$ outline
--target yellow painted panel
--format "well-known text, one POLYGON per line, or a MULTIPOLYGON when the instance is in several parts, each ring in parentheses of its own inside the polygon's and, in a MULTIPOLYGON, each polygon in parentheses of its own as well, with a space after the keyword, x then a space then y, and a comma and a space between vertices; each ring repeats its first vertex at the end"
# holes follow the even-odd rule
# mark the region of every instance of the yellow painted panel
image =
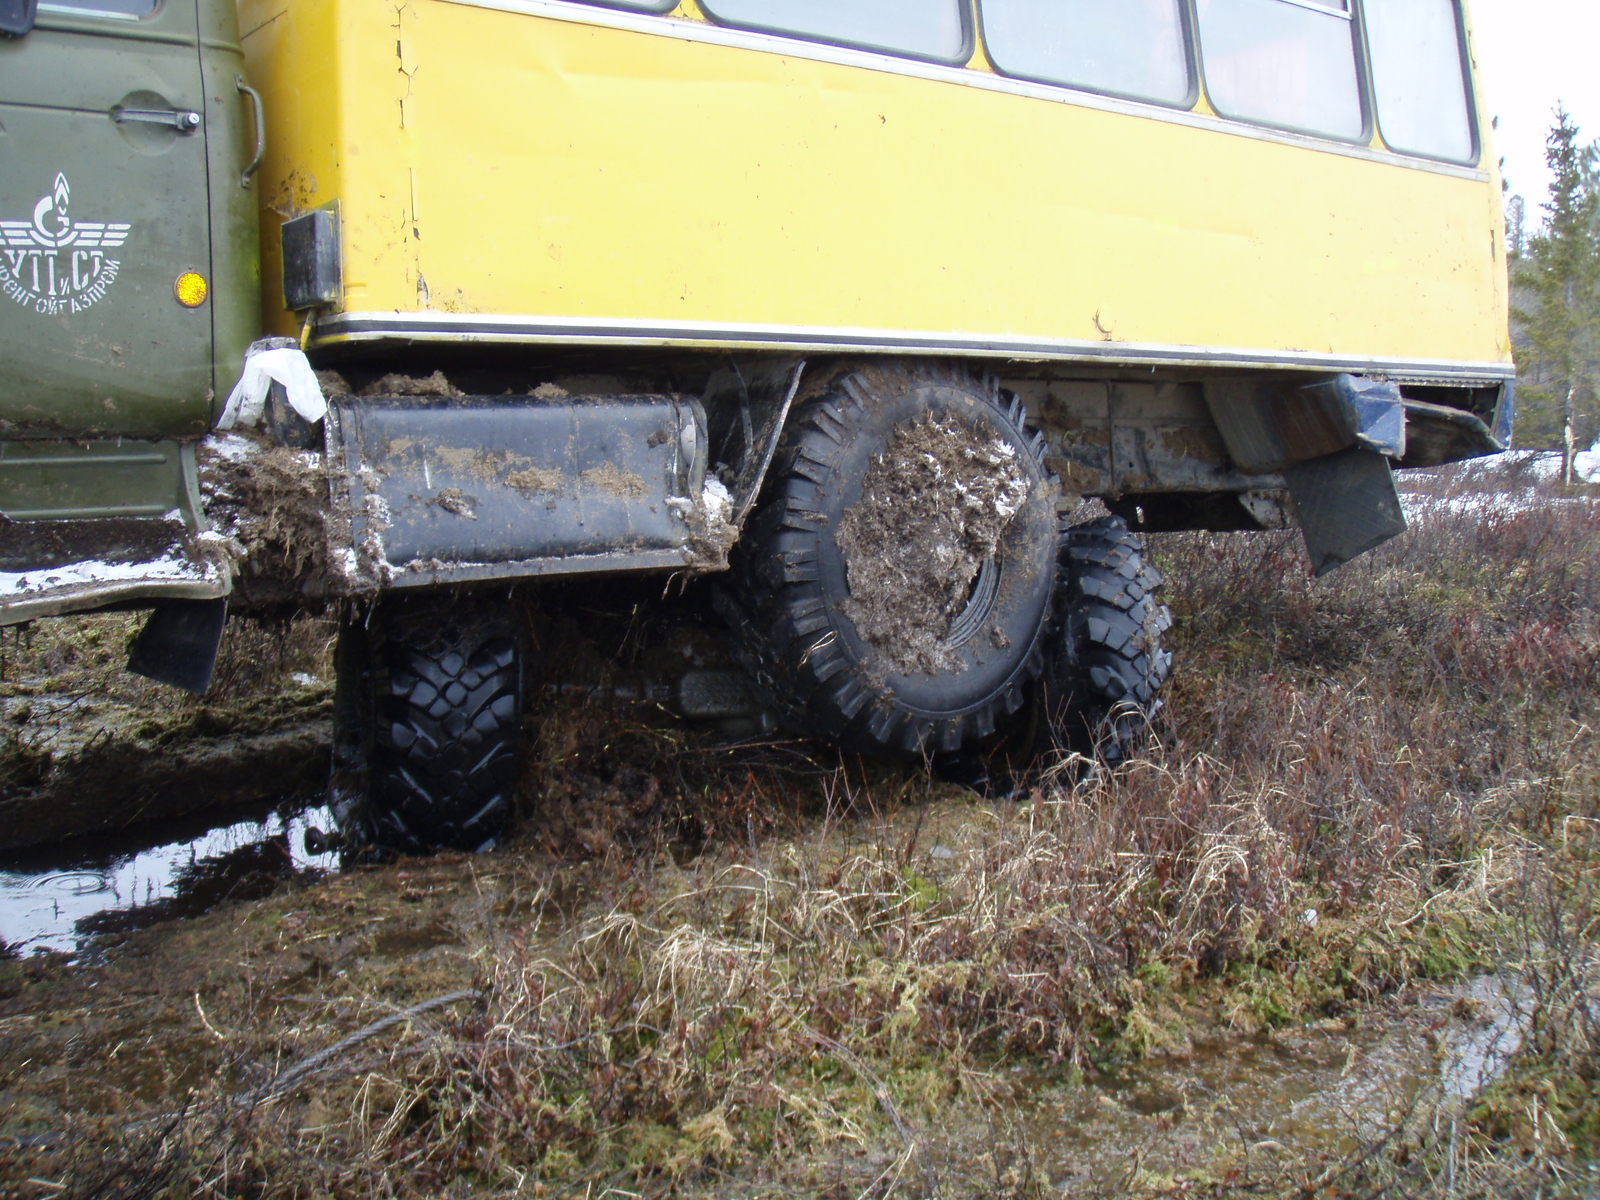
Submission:
MULTIPOLYGON (((296 113, 267 167, 276 180, 319 163, 315 203, 338 198, 344 215, 347 311, 436 311, 541 317, 848 328, 1048 340, 1076 339, 1477 362, 1508 359, 1495 185, 1125 114, 779 54, 427 0, 396 8, 378 0, 279 0, 305 40, 286 60, 328 63, 338 78, 324 114, 296 113)), ((268 75, 301 75, 275 63, 258 33, 246 41, 268 75)), ((304 99, 282 80, 267 90, 273 114, 304 99)))
POLYGON ((282 220, 331 202, 344 192, 336 136, 341 119, 340 95, 343 72, 333 69, 332 56, 340 41, 336 5, 286 4, 279 0, 240 0, 239 13, 249 79, 262 94, 266 115, 265 157, 254 181, 261 194, 261 256, 264 317, 274 332, 294 332, 293 316, 283 311, 279 225, 282 220), (321 70, 310 67, 310 62, 321 62, 321 70))

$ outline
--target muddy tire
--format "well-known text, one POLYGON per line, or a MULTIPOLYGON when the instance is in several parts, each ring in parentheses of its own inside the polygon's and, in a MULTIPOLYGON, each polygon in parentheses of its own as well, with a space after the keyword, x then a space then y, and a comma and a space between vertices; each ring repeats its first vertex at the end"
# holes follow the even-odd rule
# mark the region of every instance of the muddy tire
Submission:
POLYGON ((990 736, 997 724, 1023 704, 1044 663, 1039 643, 1051 611, 1057 541, 1056 484, 1043 465, 1043 439, 1025 428, 1021 404, 963 373, 873 368, 845 375, 795 412, 764 492, 733 558, 732 586, 720 597, 763 698, 792 728, 864 751, 912 754, 952 751, 990 736), (900 488, 892 473, 903 460, 910 479, 923 461, 943 463, 900 488), (987 516, 962 515, 973 496, 984 497, 987 516), (955 488, 956 503, 944 504, 939 487, 955 488))
POLYGON ((1160 641, 1172 622, 1169 610, 1160 602, 1161 574, 1146 561, 1142 540, 1128 531, 1122 517, 1108 516, 1066 529, 1062 532, 1056 605, 1058 630, 1048 648, 1042 689, 1054 746, 1113 766, 1131 756, 1142 742, 1161 703, 1158 694, 1170 673, 1172 657, 1160 641))
POLYGON ((385 602, 365 624, 350 623, 341 634, 335 725, 333 806, 347 842, 410 854, 443 849, 472 851, 490 848, 503 832, 512 811, 523 700, 523 639, 514 616, 480 604, 428 599, 385 602))

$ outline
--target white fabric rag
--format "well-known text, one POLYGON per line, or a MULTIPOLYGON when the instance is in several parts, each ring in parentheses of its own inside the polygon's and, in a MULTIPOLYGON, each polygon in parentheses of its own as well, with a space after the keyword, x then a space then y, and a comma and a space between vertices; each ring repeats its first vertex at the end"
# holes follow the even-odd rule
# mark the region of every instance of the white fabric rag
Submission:
POLYGON ((237 422, 252 427, 260 422, 271 385, 275 381, 283 385, 290 406, 309 423, 314 424, 326 415, 328 407, 317 378, 304 353, 297 348, 287 347, 260 349, 253 347, 248 351, 241 377, 230 394, 218 424, 220 429, 232 429, 237 422))

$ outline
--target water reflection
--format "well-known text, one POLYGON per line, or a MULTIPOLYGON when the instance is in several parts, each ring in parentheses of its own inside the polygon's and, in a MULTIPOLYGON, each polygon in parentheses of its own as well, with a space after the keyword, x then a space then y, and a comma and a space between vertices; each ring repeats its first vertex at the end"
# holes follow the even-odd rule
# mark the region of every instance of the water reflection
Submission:
POLYGON ((329 828, 333 821, 325 809, 255 811, 213 814, 117 834, 78 839, 42 850, 15 852, 0 857, 0 945, 13 955, 45 950, 80 954, 99 936, 123 933, 167 919, 197 915, 226 900, 240 900, 264 896, 285 877, 337 869, 336 853, 309 854, 304 837, 309 827, 329 828))

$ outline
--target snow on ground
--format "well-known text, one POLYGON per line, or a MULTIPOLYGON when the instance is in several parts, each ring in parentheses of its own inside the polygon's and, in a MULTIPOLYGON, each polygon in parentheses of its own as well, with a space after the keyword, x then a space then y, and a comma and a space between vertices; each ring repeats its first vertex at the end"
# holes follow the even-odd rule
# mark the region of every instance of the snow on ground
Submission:
MULTIPOLYGON (((1513 450, 1424 472, 1406 472, 1400 478, 1401 498, 1408 520, 1435 515, 1469 513, 1506 515, 1535 508, 1595 505, 1593 497, 1554 495, 1562 474, 1562 456, 1559 452, 1513 450)), ((1600 479, 1600 447, 1581 456, 1581 466, 1596 468, 1586 481, 1600 479)))
POLYGON ((1574 472, 1585 481, 1592 483, 1600 483, 1600 438, 1595 443, 1589 450, 1578 452, 1574 457, 1574 472))

